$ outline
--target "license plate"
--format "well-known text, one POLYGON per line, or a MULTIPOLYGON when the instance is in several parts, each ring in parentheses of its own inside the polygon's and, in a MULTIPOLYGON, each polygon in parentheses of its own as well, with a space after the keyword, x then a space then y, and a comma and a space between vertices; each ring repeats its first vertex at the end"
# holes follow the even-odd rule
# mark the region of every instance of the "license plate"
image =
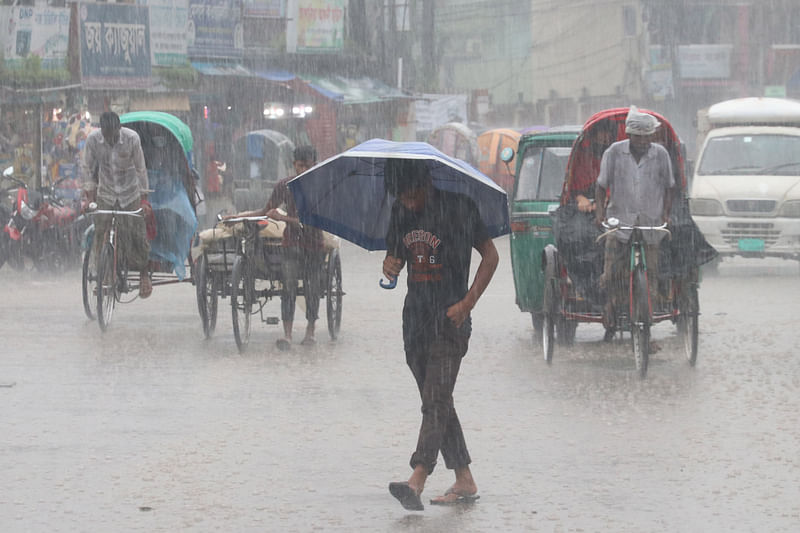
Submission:
POLYGON ((738 247, 740 251, 751 252, 763 252, 765 248, 764 239, 755 239, 749 238, 747 239, 739 239, 738 243, 738 247))

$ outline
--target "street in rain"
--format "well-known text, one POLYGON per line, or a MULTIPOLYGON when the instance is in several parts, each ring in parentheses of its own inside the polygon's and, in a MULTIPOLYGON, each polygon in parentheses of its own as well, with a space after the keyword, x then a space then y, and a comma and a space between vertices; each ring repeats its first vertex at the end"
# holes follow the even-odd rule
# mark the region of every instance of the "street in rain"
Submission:
POLYGON ((133 1, 3 0, 0 13, 0 533, 349 532, 799 532, 800 528, 800 159, 800 2, 796 0, 617 0, 569 2, 554 0, 139 0, 133 1))
MULTIPOLYGON (((156 287, 152 298, 117 306, 114 322, 104 334, 82 311, 79 271, 56 277, 0 269, 2 357, 0 361, 0 466, 4 479, 0 493, 0 530, 5 532, 100 531, 452 531, 796 531, 800 520, 800 467, 797 456, 800 361, 797 357, 798 267, 794 261, 734 259, 721 263, 718 274, 702 279, 699 353, 696 368, 688 365, 674 325, 660 322, 652 332, 663 348, 653 356, 646 380, 637 375, 628 337, 606 344, 601 325, 579 325, 573 346, 556 346, 552 364, 545 364, 528 315, 515 307, 508 236, 495 239, 502 260, 492 283, 474 311, 474 333, 455 393, 481 498, 469 507, 427 507, 423 512, 404 511, 386 489, 388 482, 407 477, 419 421, 419 399, 403 355, 400 320, 403 291, 379 288, 383 252, 370 253, 344 242, 342 248, 344 298, 341 331, 334 342, 321 326, 316 347, 294 345, 285 353, 274 348, 281 326, 254 323, 249 348, 240 355, 232 336, 228 300, 221 300, 217 328, 210 340, 204 340, 193 287, 188 283, 156 287)), ((428 480, 422 501, 444 492, 452 478, 440 466, 428 480)), ((279 314, 278 299, 266 304, 265 315, 279 314)))

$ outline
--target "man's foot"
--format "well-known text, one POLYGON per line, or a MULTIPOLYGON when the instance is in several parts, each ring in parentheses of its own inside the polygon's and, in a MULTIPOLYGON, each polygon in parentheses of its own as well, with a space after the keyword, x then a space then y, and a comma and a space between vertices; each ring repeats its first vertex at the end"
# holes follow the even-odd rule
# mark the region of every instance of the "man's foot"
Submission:
POLYGON ((152 284, 149 274, 143 273, 140 275, 139 298, 145 299, 149 297, 152 293, 153 289, 152 284))
POLYGON ((408 510, 419 511, 424 510, 424 506, 420 498, 420 491, 410 486, 408 482, 391 482, 389 485, 389 492, 400 502, 404 509, 408 510))
POLYGON ((290 348, 291 343, 289 339, 283 338, 276 340, 276 346, 279 350, 284 351, 288 351, 290 348))
POLYGON ((306 336, 301 342, 300 344, 304 346, 313 346, 317 343, 316 342, 315 338, 312 336, 306 336))
POLYGON ((465 491, 451 487, 441 496, 431 499, 430 502, 433 505, 451 505, 469 503, 473 503, 481 497, 477 493, 477 489, 470 491, 465 491))
POLYGON ((650 341, 649 349, 649 353, 652 354, 656 353, 661 350, 661 346, 655 341, 650 341))
POLYGON ((605 341, 603 342, 611 342, 614 338, 616 332, 615 328, 611 327, 607 328, 606 328, 603 340, 605 341))

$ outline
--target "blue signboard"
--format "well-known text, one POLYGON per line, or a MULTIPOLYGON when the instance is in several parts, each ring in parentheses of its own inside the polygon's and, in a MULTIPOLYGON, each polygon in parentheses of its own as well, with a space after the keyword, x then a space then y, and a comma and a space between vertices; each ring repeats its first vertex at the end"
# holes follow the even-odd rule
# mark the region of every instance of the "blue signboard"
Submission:
POLYGON ((188 44, 188 53, 191 58, 241 58, 243 54, 243 30, 241 18, 242 6, 242 0, 190 0, 189 7, 189 23, 187 32, 188 44))
POLYGON ((85 87, 94 89, 117 88, 136 89, 149 87, 151 83, 151 58, 148 8, 143 6, 116 4, 84 4, 79 5, 80 44, 81 48, 81 74, 82 82, 85 87))

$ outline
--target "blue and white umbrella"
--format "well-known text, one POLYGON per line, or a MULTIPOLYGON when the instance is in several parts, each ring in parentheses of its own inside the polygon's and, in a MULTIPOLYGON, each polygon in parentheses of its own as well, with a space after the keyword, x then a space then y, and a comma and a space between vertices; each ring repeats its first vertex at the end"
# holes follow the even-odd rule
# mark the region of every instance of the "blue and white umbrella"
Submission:
POLYGON ((463 161, 449 157, 425 142, 395 142, 378 139, 372 139, 320 163, 289 182, 289 187, 294 197, 301 222, 335 234, 368 250, 386 250, 385 238, 394 197, 384 190, 384 168, 388 159, 425 160, 435 187, 441 190, 465 194, 475 202, 491 237, 496 237, 510 232, 507 194, 504 190, 483 174, 463 161))

